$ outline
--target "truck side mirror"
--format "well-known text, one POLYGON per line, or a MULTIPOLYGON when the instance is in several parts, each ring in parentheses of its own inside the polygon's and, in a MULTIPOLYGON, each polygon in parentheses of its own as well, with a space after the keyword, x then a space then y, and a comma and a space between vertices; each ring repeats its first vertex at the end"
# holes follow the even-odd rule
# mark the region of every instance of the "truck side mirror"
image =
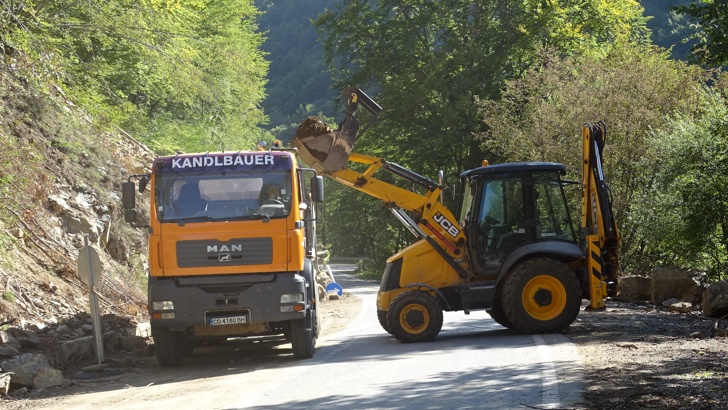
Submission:
POLYGON ((131 181, 127 181, 122 184, 122 205, 124 209, 129 210, 133 210, 135 207, 135 184, 131 181))
POLYGON ((140 193, 143 193, 145 191, 149 181, 149 177, 146 175, 145 175, 141 177, 139 181, 139 187, 138 189, 140 193))
POLYGON ((311 186, 312 198, 313 202, 323 202, 324 198, 324 187, 323 176, 316 175, 311 178, 311 186))

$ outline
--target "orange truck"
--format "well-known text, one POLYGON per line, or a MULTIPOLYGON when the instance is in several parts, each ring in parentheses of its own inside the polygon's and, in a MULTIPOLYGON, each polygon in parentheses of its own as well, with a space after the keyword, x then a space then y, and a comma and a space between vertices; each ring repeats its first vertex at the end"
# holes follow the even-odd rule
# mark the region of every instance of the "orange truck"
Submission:
POLYGON ((318 268, 316 248, 316 207, 323 199, 323 179, 312 170, 300 166, 295 150, 272 149, 267 151, 249 151, 185 154, 155 158, 150 173, 132 175, 122 185, 122 199, 126 223, 148 229, 149 260, 148 307, 157 360, 161 366, 177 366, 201 343, 221 342, 231 337, 249 337, 281 335, 291 342, 294 358, 313 357, 318 333, 316 272, 318 268), (151 187, 149 221, 138 225, 135 194, 146 190, 147 186, 151 187))

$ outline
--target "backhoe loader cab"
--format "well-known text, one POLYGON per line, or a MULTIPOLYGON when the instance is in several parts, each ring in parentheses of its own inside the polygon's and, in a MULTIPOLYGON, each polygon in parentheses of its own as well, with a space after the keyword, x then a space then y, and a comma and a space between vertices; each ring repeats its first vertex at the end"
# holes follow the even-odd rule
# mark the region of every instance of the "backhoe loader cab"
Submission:
POLYGON ((562 164, 538 163, 515 163, 485 166, 460 174, 464 192, 461 203, 459 223, 465 227, 472 269, 476 275, 496 278, 507 271, 517 262, 528 256, 541 253, 556 254, 564 261, 578 260, 583 256, 578 246, 563 190, 564 181, 560 177, 566 172, 562 164))

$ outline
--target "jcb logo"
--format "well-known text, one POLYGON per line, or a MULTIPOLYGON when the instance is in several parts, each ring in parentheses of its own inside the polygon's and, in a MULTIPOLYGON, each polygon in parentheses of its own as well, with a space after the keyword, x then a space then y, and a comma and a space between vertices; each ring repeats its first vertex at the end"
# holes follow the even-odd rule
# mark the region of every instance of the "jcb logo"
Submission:
POLYGON ((434 221, 438 223, 442 228, 454 238, 458 236, 461 230, 454 224, 446 218, 438 211, 433 217, 434 221))

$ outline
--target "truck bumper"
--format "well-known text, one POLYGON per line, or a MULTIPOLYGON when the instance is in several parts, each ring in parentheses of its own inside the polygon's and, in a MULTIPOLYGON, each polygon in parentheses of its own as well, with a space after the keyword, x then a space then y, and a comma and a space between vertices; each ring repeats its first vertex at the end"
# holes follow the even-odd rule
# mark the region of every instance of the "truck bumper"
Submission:
POLYGON ((302 319, 306 316, 306 284, 303 277, 295 273, 271 274, 199 276, 169 278, 150 278, 148 290, 150 321, 153 328, 165 327, 171 330, 183 330, 195 326, 210 326, 213 318, 234 318, 236 324, 247 325, 302 319))

